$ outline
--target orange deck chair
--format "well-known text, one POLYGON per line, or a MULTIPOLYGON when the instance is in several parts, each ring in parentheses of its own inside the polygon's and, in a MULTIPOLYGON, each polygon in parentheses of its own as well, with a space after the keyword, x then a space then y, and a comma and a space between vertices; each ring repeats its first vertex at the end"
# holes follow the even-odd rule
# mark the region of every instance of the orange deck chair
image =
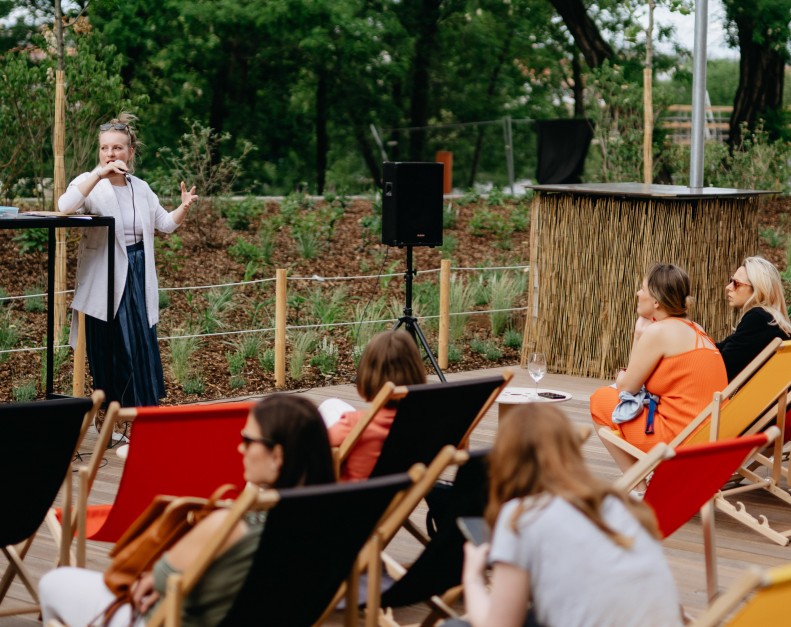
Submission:
POLYGON ((714 532, 714 520, 711 504, 723 485, 744 461, 779 437, 780 429, 774 426, 759 434, 689 445, 675 450, 663 443, 658 444, 643 460, 631 468, 615 485, 625 490, 633 488, 653 467, 653 473, 644 496, 644 502, 654 510, 661 535, 665 539, 674 533, 700 511, 704 540, 704 551, 709 599, 713 599, 718 593, 714 532))
POLYGON ((228 483, 244 488, 242 461, 236 446, 253 401, 194 405, 119 409, 117 403, 111 403, 89 465, 80 469, 80 488, 76 515, 78 531, 77 565, 84 566, 84 543, 86 539, 114 543, 157 494, 208 497, 220 485, 228 483), (88 496, 112 432, 113 423, 131 421, 130 445, 115 500, 112 504, 88 505, 88 496))

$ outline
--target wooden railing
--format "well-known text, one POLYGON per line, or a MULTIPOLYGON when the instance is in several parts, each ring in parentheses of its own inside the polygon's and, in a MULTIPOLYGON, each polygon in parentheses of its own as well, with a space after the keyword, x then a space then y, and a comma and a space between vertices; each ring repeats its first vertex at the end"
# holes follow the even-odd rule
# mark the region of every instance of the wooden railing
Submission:
MULTIPOLYGON (((670 105, 660 118, 658 125, 669 131, 669 139, 676 143, 689 144, 691 135, 691 105, 670 105)), ((706 121, 705 140, 726 142, 729 135, 729 121, 733 106, 708 106, 705 113, 706 121)))

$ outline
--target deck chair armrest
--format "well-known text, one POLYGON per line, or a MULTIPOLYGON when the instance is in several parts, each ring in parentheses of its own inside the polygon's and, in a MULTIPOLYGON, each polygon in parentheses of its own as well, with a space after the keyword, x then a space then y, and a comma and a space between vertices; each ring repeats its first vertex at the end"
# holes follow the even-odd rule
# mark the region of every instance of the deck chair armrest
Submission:
POLYGON ((606 427, 602 427, 597 432, 600 438, 616 446, 638 460, 647 454, 640 449, 628 442, 620 436, 615 433, 612 429, 606 427))
POLYGON ((393 398, 396 387, 392 382, 386 382, 372 401, 368 409, 363 416, 355 425, 338 448, 337 459, 338 468, 343 464, 354 447, 362 434, 379 411, 393 398))
POLYGON ((708 609, 692 623, 692 627, 713 627, 717 625, 721 625, 726 616, 739 604, 745 600, 746 596, 760 585, 763 574, 758 568, 753 567, 746 571, 741 577, 710 605, 708 609))
POLYGON ((626 494, 647 477, 656 467, 661 461, 673 457, 676 452, 665 443, 661 442, 653 447, 648 453, 644 453, 640 459, 624 473, 622 477, 615 481, 614 486, 626 494))

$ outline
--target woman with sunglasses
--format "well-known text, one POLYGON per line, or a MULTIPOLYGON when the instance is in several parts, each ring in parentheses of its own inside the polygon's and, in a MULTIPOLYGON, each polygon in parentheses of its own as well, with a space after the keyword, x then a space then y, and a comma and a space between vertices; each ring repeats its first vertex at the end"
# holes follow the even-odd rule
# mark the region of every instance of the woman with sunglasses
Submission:
POLYGON ((746 258, 740 267, 736 270, 726 286, 726 293, 730 307, 739 312, 738 323, 733 333, 717 344, 726 366, 729 381, 736 377, 775 337, 784 340, 791 340, 791 325, 785 300, 783 283, 780 274, 774 265, 762 257, 755 256, 746 258))
MULTIPOLYGON (((242 458, 245 480, 265 488, 282 488, 333 483, 334 479, 331 451, 324 423, 315 406, 305 398, 284 394, 274 394, 256 404, 247 419, 238 448, 242 458)), ((143 626, 164 593, 168 576, 183 571, 190 566, 204 544, 220 526, 227 514, 227 510, 217 510, 201 521, 166 553, 154 566, 153 570, 142 575, 133 587, 133 604, 121 606, 107 623, 100 622, 102 615, 115 598, 104 583, 102 573, 79 568, 57 568, 40 579, 39 592, 43 622, 55 618, 74 627, 97 623, 111 627, 132 625, 143 626)), ((251 512, 231 533, 218 555, 185 601, 182 617, 184 627, 220 624, 245 580, 265 524, 265 514, 251 512)))
MULTIPOLYGON (((197 199, 194 185, 189 191, 181 181, 181 205, 171 212, 166 211, 147 183, 133 175, 136 156, 141 147, 134 125, 135 116, 124 113, 99 127, 98 140, 99 146, 97 167, 76 177, 58 201, 59 210, 66 214, 79 213, 115 217, 114 276, 114 313, 116 322, 112 339, 113 366, 111 380, 107 375, 106 341, 107 317, 107 239, 103 229, 84 229, 80 241, 75 294, 72 307, 76 312, 84 312, 87 354, 95 389, 104 389, 109 401, 116 400, 123 406, 155 406, 166 394, 156 330, 159 315, 158 284, 154 258, 154 230, 170 233, 183 223, 190 207, 197 199)), ((70 343, 76 347, 77 316, 73 316, 70 343)))

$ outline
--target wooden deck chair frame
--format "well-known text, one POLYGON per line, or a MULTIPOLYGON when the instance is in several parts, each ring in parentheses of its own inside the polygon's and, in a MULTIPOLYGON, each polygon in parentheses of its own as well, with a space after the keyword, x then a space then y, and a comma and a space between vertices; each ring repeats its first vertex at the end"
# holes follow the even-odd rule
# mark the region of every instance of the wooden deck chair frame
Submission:
MULTIPOLYGON (((708 597, 712 601, 719 593, 717 577, 716 549, 712 503, 720 487, 744 460, 752 458, 755 453, 775 441, 780 435, 779 427, 771 426, 763 433, 696 444, 675 450, 665 443, 659 443, 621 477, 614 485, 626 493, 641 481, 649 472, 655 473, 643 499, 655 509, 661 532, 665 538, 671 535, 694 514, 694 510, 699 509, 703 531, 704 557, 708 597), (675 499, 674 507, 665 510, 655 508, 662 505, 662 493, 667 497, 668 484, 675 486, 673 473, 683 472, 689 474, 688 465, 703 464, 709 469, 703 480, 695 483, 691 492, 687 492, 686 507, 683 496, 675 499), (659 489, 659 503, 651 499, 653 489, 659 489), (674 464, 681 469, 671 470, 674 464), (676 506, 681 498, 681 507, 676 506), (663 474, 666 467, 669 472, 663 474)), ((674 495, 678 492, 673 488, 674 495)))
POLYGON ((714 627, 718 625, 726 625, 732 627, 745 627, 759 625, 763 627, 779 627, 787 624, 789 607, 791 606, 791 563, 764 570, 752 568, 747 571, 700 616, 691 623, 691 627, 714 627))
MULTIPOLYGON (((261 491, 258 487, 249 485, 230 507, 229 513, 217 532, 203 548, 190 568, 180 575, 172 575, 167 581, 167 592, 164 600, 147 623, 148 627, 181 627, 181 608, 185 597, 194 587, 203 575, 235 526, 247 511, 265 511, 276 507, 281 498, 280 492, 273 490, 261 491)), ((355 597, 358 574, 356 568, 352 568, 348 585, 341 586, 347 591, 347 609, 345 617, 345 625, 357 625, 357 601, 355 597)), ((362 550, 371 557, 369 571, 373 573, 379 571, 378 550, 380 543, 372 538, 366 542, 362 550)), ((408 473, 409 479, 414 483, 419 481, 426 470, 423 465, 415 465, 408 473)), ((392 510, 413 487, 408 487, 397 492, 386 511, 392 510)), ((319 625, 337 604, 337 595, 328 606, 323 615, 315 624, 319 625)), ((383 478, 382 481, 391 481, 402 476, 401 483, 407 474, 383 478)), ((348 488, 353 490, 361 484, 348 484, 348 488)), ((334 484, 332 488, 342 488, 343 484, 334 484)), ((378 532, 373 527, 372 536, 378 532)), ((326 486, 314 486, 319 489, 326 486)), ((370 600, 375 603, 376 598, 370 600)))
MULTIPOLYGON (((366 625, 387 625, 387 615, 379 610, 379 600, 381 596, 381 569, 377 567, 381 560, 389 559, 383 556, 383 551, 402 527, 408 529, 407 523, 411 514, 432 488, 445 470, 452 465, 463 464, 469 457, 467 452, 447 444, 426 468, 423 474, 411 489, 406 492, 399 501, 394 503, 385 514, 372 539, 372 543, 368 550, 361 553, 356 569, 357 575, 354 579, 358 578, 360 573, 368 572, 366 611, 366 625), (375 569, 371 566, 374 562, 378 565, 375 569)), ((344 594, 349 594, 345 585, 338 592, 335 600, 328 608, 320 623, 328 617, 344 594)), ((442 608, 447 610, 453 616, 451 608, 442 608)), ((350 592, 356 597, 356 589, 350 592)))
MULTIPOLYGON (((71 517, 72 524, 77 528, 76 565, 81 567, 85 565, 86 543, 88 536, 87 513, 89 508, 88 499, 116 424, 123 422, 134 422, 137 416, 143 412, 150 413, 174 411, 183 412, 191 411, 198 412, 204 411, 208 407, 225 410, 230 413, 237 414, 240 419, 240 431, 242 427, 241 415, 246 416, 253 404, 252 402, 163 407, 129 408, 121 408, 117 402, 111 402, 108 408, 100 434, 97 440, 89 463, 78 470, 79 485, 76 510, 71 517)), ((233 481, 226 477, 219 477, 216 485, 205 494, 193 494, 193 496, 208 496, 212 490, 222 483, 236 483, 241 486, 244 482, 241 461, 238 462, 238 479, 233 481)), ((237 462, 233 447, 229 447, 227 451, 223 448, 223 454, 233 458, 233 462, 227 460, 228 465, 237 462)), ((130 462, 128 457, 124 472, 126 474, 130 462)), ((141 512, 136 512, 130 519, 130 523, 141 512)), ((124 481, 124 474, 122 474, 119 493, 124 481)), ((159 493, 168 493, 172 490, 162 489, 159 493)), ((117 538, 99 539, 114 542, 117 538)), ((130 456, 136 453, 130 448, 130 456)))
MULTIPOLYGON (((333 453, 336 472, 336 476, 340 476, 340 469, 357 443, 360 437, 378 412, 390 402, 401 400, 409 394, 409 386, 396 386, 391 382, 387 382, 377 394, 370 404, 369 408, 346 437, 339 447, 334 448, 333 453)), ((502 381, 492 392, 478 411, 466 432, 456 448, 465 448, 472 433, 499 395, 513 378, 513 373, 510 369, 506 369, 500 374, 502 381)), ((426 384, 429 390, 431 386, 440 386, 444 383, 426 384)), ((464 379, 452 382, 458 384, 464 384, 464 379)), ((476 381, 473 378, 470 382, 476 381)))
MULTIPOLYGON (((791 390, 791 342, 774 339, 722 392, 716 392, 711 403, 668 444, 673 449, 695 443, 739 436, 743 433, 750 434, 762 431, 774 420, 782 432, 784 428, 789 394, 791 390)), ((739 469, 739 474, 750 481, 750 485, 724 490, 714 498, 714 504, 717 509, 778 544, 787 545, 791 536, 791 530, 778 531, 771 527, 765 516, 756 517, 748 513, 741 501, 734 505, 727 500, 728 496, 759 489, 764 490, 791 506, 791 495, 778 485, 781 476, 788 476, 789 469, 782 466, 782 437, 774 440, 774 450, 771 458, 758 452, 739 469), (749 468, 754 461, 769 469, 769 477, 761 477, 749 468)), ((644 452, 624 440, 610 429, 601 427, 598 432, 601 438, 616 446, 638 460, 645 456, 644 452)))
MULTIPOLYGON (((18 577, 35 603, 0 610, 0 617, 29 613, 35 613, 39 611, 37 590, 32 577, 25 568, 24 560, 37 535, 37 530, 19 543, 5 546, 0 549, 5 556, 9 563, 0 579, 0 604, 4 600, 14 579, 18 577)), ((70 462, 77 453, 87 431, 104 400, 104 392, 96 391, 90 396, 90 405, 84 413, 74 446, 69 457, 70 462)), ((61 538, 60 525, 53 526, 49 524, 52 507, 43 516, 42 522, 46 522, 58 549, 56 556, 53 560, 53 566, 68 561, 68 553, 64 553, 61 538)), ((67 508, 71 508, 72 474, 67 466, 64 470, 62 486, 64 504, 67 508)))

